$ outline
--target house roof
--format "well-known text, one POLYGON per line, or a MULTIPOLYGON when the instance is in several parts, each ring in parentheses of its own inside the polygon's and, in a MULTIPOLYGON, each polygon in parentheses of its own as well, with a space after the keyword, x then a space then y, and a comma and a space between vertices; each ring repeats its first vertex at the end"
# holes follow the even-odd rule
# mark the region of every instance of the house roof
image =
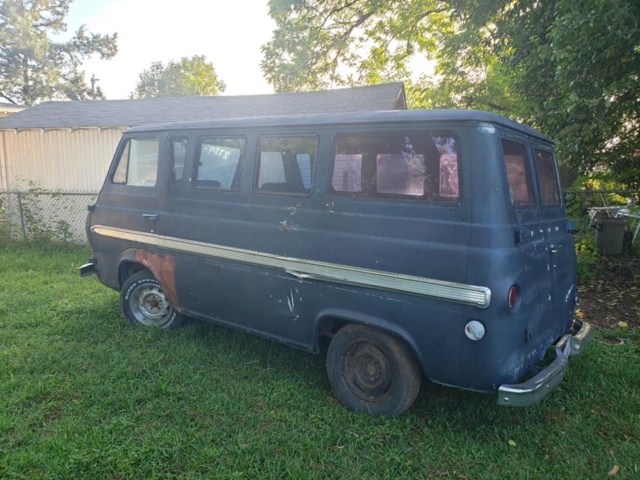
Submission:
POLYGON ((56 101, 44 103, 0 119, 0 129, 78 128, 87 127, 123 127, 157 123, 206 120, 218 118, 231 118, 310 113, 351 112, 406 109, 406 101, 402 82, 377 85, 310 92, 262 95, 161 98, 134 100, 74 101, 56 101))

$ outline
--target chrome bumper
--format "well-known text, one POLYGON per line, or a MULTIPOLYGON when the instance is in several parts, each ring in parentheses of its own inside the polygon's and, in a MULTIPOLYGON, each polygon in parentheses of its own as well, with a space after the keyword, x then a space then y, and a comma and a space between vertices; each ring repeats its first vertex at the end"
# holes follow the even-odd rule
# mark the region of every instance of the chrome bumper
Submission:
POLYGON ((80 268, 80 276, 84 277, 92 275, 96 273, 96 270, 95 263, 91 262, 89 263, 83 264, 80 268))
POLYGON ((499 387, 498 392, 498 404, 505 406, 524 407, 536 404, 546 396, 561 382, 565 375, 570 355, 578 355, 587 348, 592 336, 592 328, 590 324, 576 320, 574 324, 573 332, 565 335, 555 344, 556 357, 554 361, 532 378, 520 384, 506 384, 499 387))

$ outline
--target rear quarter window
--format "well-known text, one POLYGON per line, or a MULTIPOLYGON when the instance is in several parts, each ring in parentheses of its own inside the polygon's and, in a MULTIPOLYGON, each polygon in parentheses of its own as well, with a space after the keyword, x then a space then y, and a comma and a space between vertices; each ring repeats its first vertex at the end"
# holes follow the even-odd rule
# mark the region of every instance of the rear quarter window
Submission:
POLYGON ((457 202, 460 196, 458 147, 456 138, 451 134, 432 134, 425 132, 376 132, 378 133, 341 135, 336 138, 331 185, 332 191, 337 194, 368 197, 420 199, 436 203, 448 203, 457 202))

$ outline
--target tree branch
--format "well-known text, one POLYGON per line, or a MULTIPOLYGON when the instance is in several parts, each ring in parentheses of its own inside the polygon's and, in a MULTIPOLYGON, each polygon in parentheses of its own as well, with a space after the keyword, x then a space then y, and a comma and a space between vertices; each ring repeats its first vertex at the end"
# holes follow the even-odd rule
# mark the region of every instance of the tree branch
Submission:
POLYGON ((14 101, 13 99, 9 97, 5 94, 4 93, 0 93, 0 98, 3 98, 9 101, 9 103, 13 104, 14 105, 18 105, 18 102, 14 101))
POLYGON ((361 0, 354 0, 346 4, 341 7, 337 7, 330 10, 325 16, 322 22, 321 23, 321 27, 319 28, 324 28, 325 25, 328 20, 334 15, 341 12, 354 5, 358 3, 361 0))

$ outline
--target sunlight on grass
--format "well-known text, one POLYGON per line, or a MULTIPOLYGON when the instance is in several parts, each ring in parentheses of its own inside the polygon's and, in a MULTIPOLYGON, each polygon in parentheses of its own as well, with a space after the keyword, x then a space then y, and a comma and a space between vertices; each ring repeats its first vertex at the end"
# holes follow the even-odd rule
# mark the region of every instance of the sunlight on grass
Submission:
POLYGON ((567 380, 539 406, 523 410, 498 407, 494 396, 475 394, 426 383, 416 403, 407 414, 393 420, 348 412, 334 398, 325 377, 325 359, 237 332, 197 322, 175 332, 131 327, 118 315, 118 295, 92 278, 79 278, 77 268, 90 253, 84 249, 57 252, 21 246, 3 246, 0 255, 0 478, 476 478, 604 478, 615 464, 621 467, 615 478, 640 478, 640 336, 637 331, 599 332, 589 351, 572 360, 567 380))

